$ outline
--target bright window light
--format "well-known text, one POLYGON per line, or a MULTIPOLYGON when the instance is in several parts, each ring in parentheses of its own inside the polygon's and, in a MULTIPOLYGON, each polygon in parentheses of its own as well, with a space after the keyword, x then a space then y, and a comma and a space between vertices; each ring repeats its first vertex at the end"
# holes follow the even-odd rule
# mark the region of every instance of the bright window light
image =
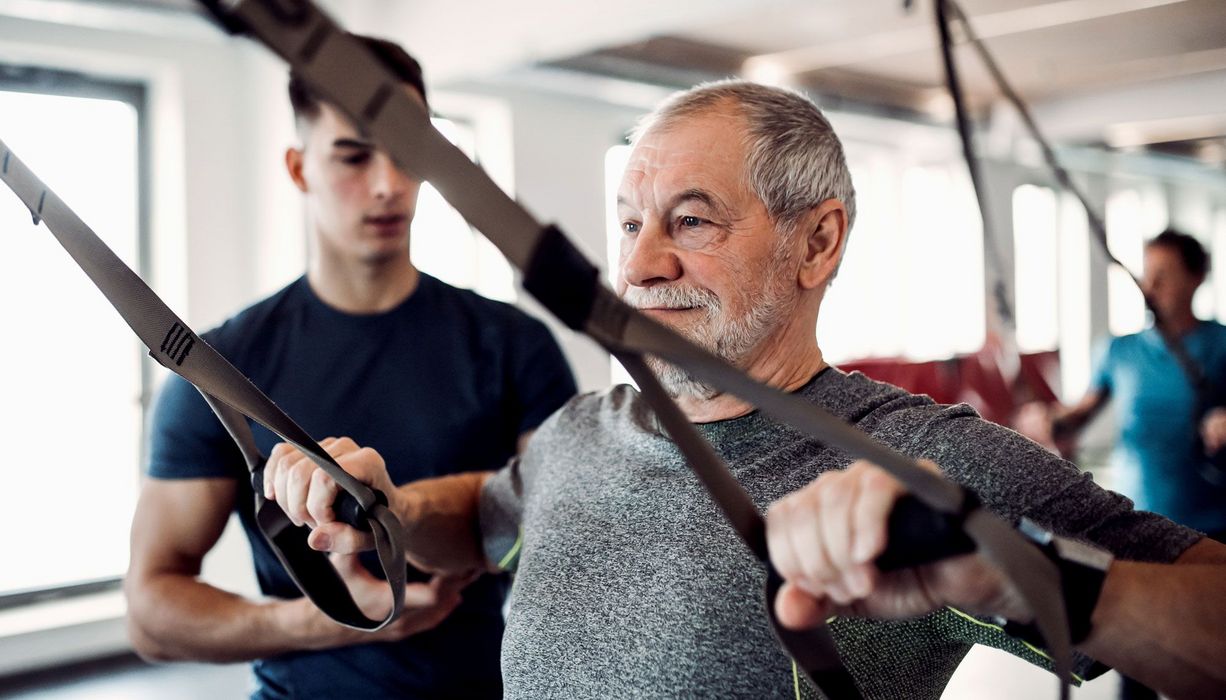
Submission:
POLYGON ((851 232, 840 271, 826 294, 818 324, 818 339, 826 358, 833 363, 875 357, 895 357, 918 361, 942 359, 978 350, 983 345, 985 330, 984 262, 981 226, 968 179, 958 166, 899 166, 897 152, 859 153, 849 146, 849 163, 857 189, 857 222, 851 232))
MULTIPOLYGON (((11 437, 5 448, 5 491, 10 495, 0 513, 0 530, 14 534, 5 545, 5 565, 0 567, 0 594, 121 576, 127 566, 129 525, 137 490, 142 429, 140 359, 143 355, 137 338, 44 226, 34 227, 25 206, 5 188, 0 188, 0 229, 5 253, 0 258, 0 303, 5 332, 0 369, 0 422, 11 437), (49 506, 70 517, 48 518, 49 506)), ((0 91, 0 136, 25 163, 75 210, 126 263, 138 270, 138 181, 137 112, 131 105, 118 101, 0 91)))
MULTIPOLYGON (((1144 242, 1161 232, 1167 224, 1165 200, 1156 188, 1148 187, 1139 189, 1126 189, 1115 192, 1108 198, 1106 214, 1108 246, 1113 254, 1138 278, 1142 275, 1144 242)), ((1145 328, 1146 316, 1143 297, 1127 273, 1113 265, 1108 272, 1108 293, 1109 327, 1112 334, 1117 336, 1135 333, 1145 328)))
POLYGON ((1063 402, 1070 403, 1076 401, 1084 394, 1089 385, 1092 352, 1091 287, 1090 273, 1092 248, 1086 211, 1077 198, 1065 192, 1060 198, 1060 228, 1058 237, 1059 257, 1059 286, 1060 397, 1063 402))
MULTIPOLYGON (((492 243, 472 228, 432 185, 425 183, 421 189, 410 237, 411 257, 418 268, 454 286, 471 289, 488 298, 514 303, 516 297, 514 276, 511 266, 492 243)), ((476 158, 476 135, 471 128, 453 121, 435 118, 433 122, 440 132, 472 158, 476 158)))
POLYGON ((1023 352, 1049 351, 1056 348, 1059 340, 1058 271, 1057 225, 1058 221, 1057 197, 1054 191, 1049 188, 1023 184, 1013 192, 1013 229, 1016 314, 1016 337, 1019 350, 1023 352))

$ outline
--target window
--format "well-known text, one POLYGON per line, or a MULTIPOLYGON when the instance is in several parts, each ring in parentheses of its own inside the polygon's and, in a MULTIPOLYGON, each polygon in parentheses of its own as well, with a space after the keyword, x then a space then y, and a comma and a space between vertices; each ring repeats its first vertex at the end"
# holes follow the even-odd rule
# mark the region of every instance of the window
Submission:
POLYGON ((959 161, 938 165, 899 165, 899 153, 886 150, 864 153, 849 145, 847 156, 857 190, 857 220, 848 241, 843 263, 823 302, 817 333, 825 357, 832 363, 872 357, 898 357, 914 360, 934 360, 979 350, 985 337, 985 276, 982 228, 965 167, 959 161))
MULTIPOLYGON (((0 229, 4 253, 0 258, 0 301, 6 333, 0 364, 0 421, 9 437, 5 450, 6 504, 0 511, 0 529, 9 533, 26 532, 33 536, 8 538, 6 560, 26 564, 0 567, 0 601, 13 602, 35 590, 60 589, 121 576, 127 566, 129 522, 136 498, 142 440, 142 345, 44 226, 35 228, 24 205, 5 187, 0 189, 0 229), (48 518, 49 507, 66 517, 48 518)), ((73 75, 30 69, 0 69, 0 134, 12 151, 71 206, 130 267, 141 270, 140 121, 143 92, 139 86, 106 84, 73 75)))
MULTIPOLYGON (((1116 191, 1108 198, 1106 216, 1108 247, 1137 279, 1142 275, 1144 242, 1160 233, 1167 225, 1166 201, 1157 186, 1116 191)), ((1109 329, 1113 335, 1124 335, 1140 331, 1146 323, 1146 313, 1143 298, 1135 283, 1117 266, 1112 265, 1108 273, 1108 295, 1109 329)))
POLYGON ((1013 192, 1013 230, 1017 341, 1018 349, 1022 352, 1050 351, 1056 348, 1059 341, 1058 243, 1057 236, 1059 218, 1057 194, 1049 188, 1023 184, 1013 192))
POLYGON ((1091 358, 1090 260, 1091 252, 1088 223, 1084 209, 1074 195, 1035 185, 1021 185, 1013 193, 1013 230, 1017 341, 1020 352, 1060 351, 1060 373, 1059 392, 1063 401, 1076 401, 1088 387, 1091 358))
POLYGON ((1068 404, 1078 400, 1089 386, 1092 356, 1091 257, 1099 252, 1092 249, 1088 217, 1084 208, 1074 194, 1064 192, 1060 198, 1058 246, 1059 254, 1058 274, 1060 370, 1060 399, 1068 404))
MULTIPOLYGON (((425 183, 421 188, 410 241, 411 257, 418 268, 452 285, 473 290, 489 298, 510 302, 515 301, 516 293, 512 268, 495 246, 470 226, 430 183, 425 183)), ((472 159, 476 159, 477 139, 474 130, 462 122, 436 118, 432 121, 440 132, 472 159)))

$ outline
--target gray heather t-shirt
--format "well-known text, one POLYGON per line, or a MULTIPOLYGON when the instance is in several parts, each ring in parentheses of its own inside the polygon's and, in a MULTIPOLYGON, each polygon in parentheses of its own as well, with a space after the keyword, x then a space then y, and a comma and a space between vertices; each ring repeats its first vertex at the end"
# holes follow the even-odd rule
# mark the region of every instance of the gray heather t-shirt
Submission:
MULTIPOLYGON (((521 458, 496 474, 487 484, 481 500, 481 524, 487 555, 516 572, 501 659, 508 698, 784 698, 810 694, 771 634, 762 597, 764 572, 715 507, 636 390, 622 385, 605 392, 577 397, 542 425, 521 458)), ((1097 543, 1121 558, 1168 563, 1201 537, 1156 515, 1134 511, 1128 499, 1095 486, 1090 477, 1013 432, 980 419, 968 406, 943 406, 858 374, 828 369, 798 391, 813 402, 904 453, 933 460, 954 480, 977 492, 987 507, 1009 520, 1025 515, 1057 532, 1097 543)), ((999 631, 946 608, 916 620, 892 622, 840 618, 831 623, 841 656, 868 698, 937 698, 972 643, 998 646, 1040 665, 1044 660, 999 631)), ((754 413, 738 418, 699 426, 761 509, 828 470, 846 468, 850 457, 754 413)), ((1091 661, 1079 658, 1078 669, 1084 675, 1091 661)))

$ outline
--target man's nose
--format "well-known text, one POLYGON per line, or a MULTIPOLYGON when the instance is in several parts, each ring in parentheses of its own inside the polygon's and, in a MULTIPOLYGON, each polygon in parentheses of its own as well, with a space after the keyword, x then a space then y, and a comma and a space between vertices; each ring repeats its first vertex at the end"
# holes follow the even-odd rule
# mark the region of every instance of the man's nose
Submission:
POLYGON ((674 281, 682 275, 683 269, 674 244, 665 226, 645 222, 636 236, 622 240, 621 275, 629 286, 645 287, 664 282, 674 281))
POLYGON ((395 199, 405 194, 409 187, 410 179, 395 163, 390 157, 382 153, 375 153, 372 168, 372 192, 377 199, 395 199))

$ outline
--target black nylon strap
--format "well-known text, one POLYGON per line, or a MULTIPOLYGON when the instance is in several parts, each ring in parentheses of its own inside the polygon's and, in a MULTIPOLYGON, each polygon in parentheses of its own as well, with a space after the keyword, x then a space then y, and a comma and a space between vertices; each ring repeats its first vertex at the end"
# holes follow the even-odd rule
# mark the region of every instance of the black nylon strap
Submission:
MULTIPOLYGON (((309 8, 286 23, 267 0, 240 0, 227 4, 209 3, 290 63, 296 73, 376 140, 400 166, 430 181, 469 223, 486 235, 520 271, 531 267, 542 238, 555 236, 501 191, 484 172, 432 127, 423 109, 400 91, 387 89, 396 79, 361 46, 307 0, 294 5, 309 8)), ((962 489, 802 400, 756 382, 733 367, 630 308, 601 285, 590 302, 587 322, 579 325, 603 347, 624 356, 654 354, 687 369, 699 379, 759 406, 766 414, 856 456, 871 459, 897 477, 926 505, 947 514, 962 514, 966 500, 962 489)), ((985 555, 999 565, 1033 607, 1059 670, 1072 665, 1064 619, 1057 572, 1037 550, 1003 522, 980 507, 966 517, 966 531, 985 555)), ((760 514, 750 518, 724 479, 695 455, 703 450, 680 430, 670 432, 713 498, 727 514, 732 503, 730 521, 756 555, 760 514)), ((781 635, 781 640, 806 675, 830 697, 856 697, 854 684, 833 681, 829 690, 819 684, 834 670, 839 678, 848 678, 830 642, 824 647, 781 635)), ((666 396, 651 403, 663 422, 670 403, 666 396)), ((810 640, 830 634, 824 629, 810 640)))
POLYGON ((360 611, 325 554, 310 549, 305 542, 306 528, 295 528, 278 505, 264 500, 261 487, 256 488, 256 520, 277 555, 299 587, 323 611, 339 623, 360 629, 377 630, 391 622, 402 610, 406 568, 401 524, 372 489, 348 474, 312 438, 245 377, 174 314, 140 278, 110 250, 98 236, 0 140, 3 163, 0 176, 30 210, 36 222, 42 222, 149 349, 153 359, 193 384, 202 394, 239 447, 252 473, 263 467, 264 458, 257 449, 244 416, 258 422, 300 450, 337 481, 343 493, 356 502, 374 534, 379 557, 392 594, 393 607, 383 620, 370 620, 360 611))
POLYGON ((550 225, 543 230, 524 272, 523 285, 531 293, 548 309, 573 330, 582 330, 590 315, 595 301, 599 284, 599 270, 587 260, 556 226, 550 225))

